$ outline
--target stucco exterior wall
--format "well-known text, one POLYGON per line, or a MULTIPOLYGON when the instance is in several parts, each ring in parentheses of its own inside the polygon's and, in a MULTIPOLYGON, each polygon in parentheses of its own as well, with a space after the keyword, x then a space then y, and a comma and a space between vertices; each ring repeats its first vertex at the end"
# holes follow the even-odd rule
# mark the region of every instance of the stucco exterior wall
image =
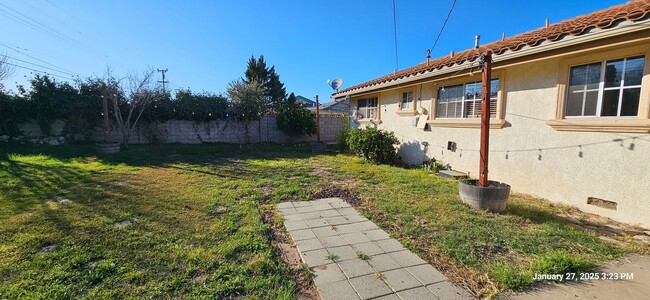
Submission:
MULTIPOLYGON (((502 129, 490 129, 490 179, 505 182, 512 185, 512 190, 575 206, 582 210, 599 214, 621 221, 650 227, 650 217, 647 213, 650 205, 650 135, 633 133, 582 132, 558 131, 546 124, 547 120, 554 119, 556 114, 558 76, 560 59, 556 58, 507 67, 503 77, 504 117, 507 123, 502 129), (611 210, 587 204, 588 196, 618 202, 617 210, 611 210)), ((412 116, 401 116, 397 114, 400 90, 391 90, 379 93, 380 123, 372 126, 394 132, 402 142, 397 153, 405 163, 420 164, 424 159, 431 158, 450 164, 454 170, 468 172, 471 177, 477 177, 478 173, 480 132, 478 128, 429 127, 425 131, 412 125, 412 116), (458 144, 455 153, 446 149, 448 140, 458 144)), ((431 111, 432 99, 438 87, 431 83, 423 83, 421 87, 423 100, 418 101, 417 106, 431 111)), ((480 73, 476 73, 472 80, 480 81, 480 73)), ((352 107, 357 105, 353 100, 352 107)))

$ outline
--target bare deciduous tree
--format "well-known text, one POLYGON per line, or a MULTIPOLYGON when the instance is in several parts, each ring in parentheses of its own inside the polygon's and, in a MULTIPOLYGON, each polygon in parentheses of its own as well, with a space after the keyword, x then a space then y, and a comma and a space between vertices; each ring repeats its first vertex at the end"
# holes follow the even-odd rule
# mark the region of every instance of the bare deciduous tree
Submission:
POLYGON ((12 75, 15 70, 14 66, 9 64, 7 60, 9 58, 5 55, 0 55, 0 90, 2 90, 2 82, 12 75))
POLYGON ((107 83, 109 97, 113 105, 113 113, 119 130, 122 136, 122 143, 127 148, 132 133, 135 129, 143 113, 152 103, 160 98, 162 94, 154 78, 155 71, 150 68, 145 71, 141 74, 132 74, 119 80, 115 80, 110 74, 110 68, 107 72, 107 79, 109 83, 107 83))

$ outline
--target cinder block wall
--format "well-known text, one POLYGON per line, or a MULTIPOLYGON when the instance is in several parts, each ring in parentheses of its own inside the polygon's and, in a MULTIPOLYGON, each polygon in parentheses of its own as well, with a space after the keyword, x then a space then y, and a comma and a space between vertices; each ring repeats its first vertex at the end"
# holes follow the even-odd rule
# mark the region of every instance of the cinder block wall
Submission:
MULTIPOLYGON (((139 125, 132 134, 129 142, 134 144, 155 143, 173 143, 192 144, 221 142, 226 143, 238 143, 242 142, 259 143, 279 143, 316 141, 316 135, 308 136, 288 136, 278 129, 275 117, 265 116, 259 121, 251 122, 248 127, 248 134, 243 123, 223 120, 208 122, 198 122, 179 120, 171 120, 163 123, 139 125)), ((344 116, 321 115, 320 119, 321 141, 326 142, 335 142, 337 134, 344 129, 344 116)), ((28 122, 18 125, 27 139, 45 137, 36 122, 28 122)), ((52 136, 58 136, 65 135, 64 128, 65 122, 58 120, 52 125, 52 136)), ((97 127, 91 141, 102 141, 104 137, 102 127, 97 127)), ((111 132, 113 141, 121 141, 120 133, 114 125, 111 132)))

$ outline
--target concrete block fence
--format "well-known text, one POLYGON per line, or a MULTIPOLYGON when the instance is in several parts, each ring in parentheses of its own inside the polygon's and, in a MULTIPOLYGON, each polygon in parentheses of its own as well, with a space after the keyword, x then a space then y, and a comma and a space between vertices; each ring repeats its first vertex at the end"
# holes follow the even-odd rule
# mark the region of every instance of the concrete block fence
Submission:
MULTIPOLYGON (((132 134, 129 142, 133 144, 162 143, 173 143, 192 144, 221 142, 226 143, 238 143, 242 142, 259 143, 279 143, 316 141, 316 135, 308 136, 304 135, 296 136, 288 136, 278 129, 275 117, 271 116, 265 116, 259 121, 251 122, 247 134, 244 125, 239 122, 223 120, 207 122, 197 122, 181 120, 172 120, 160 123, 147 124, 141 123, 132 134)), ((322 142, 335 142, 337 134, 344 129, 344 121, 346 117, 342 116, 322 115, 320 119, 321 137, 322 142)), ((19 128, 24 135, 19 140, 30 141, 46 138, 41 131, 38 125, 34 122, 20 123, 19 128)), ((65 122, 58 120, 52 124, 52 136, 64 136, 65 122)), ((97 142, 103 141, 103 131, 102 127, 96 127, 90 141, 97 142)), ((111 132, 113 141, 121 141, 120 133, 114 125, 111 132)), ((65 136, 69 140, 88 140, 80 136, 65 136)))

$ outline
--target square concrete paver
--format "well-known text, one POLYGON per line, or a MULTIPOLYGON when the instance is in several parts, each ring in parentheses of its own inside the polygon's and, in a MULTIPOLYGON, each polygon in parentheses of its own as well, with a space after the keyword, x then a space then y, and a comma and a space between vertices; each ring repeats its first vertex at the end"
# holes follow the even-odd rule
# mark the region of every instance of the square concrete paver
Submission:
POLYGON ((318 218, 316 219, 310 219, 305 221, 309 228, 326 227, 330 226, 331 225, 327 222, 325 218, 318 218))
POLYGON ((383 240, 391 238, 390 237, 390 235, 384 231, 380 229, 376 229, 378 230, 373 230, 367 231, 364 233, 370 240, 375 241, 383 240))
POLYGON ((334 247, 328 248, 328 252, 333 255, 337 255, 337 261, 340 261, 352 259, 358 259, 357 256, 357 251, 356 251, 349 245, 343 245, 345 246, 334 247))
POLYGON ((313 280, 316 285, 322 285, 342 281, 347 279, 346 277, 336 263, 331 263, 312 267, 311 269, 314 275, 313 280))
POLYGON ((384 250, 379 247, 376 243, 372 242, 365 242, 367 243, 355 244, 351 246, 357 251, 367 255, 370 256, 381 254, 385 253, 384 250))
POLYGON ((448 281, 444 281, 432 285, 428 285, 427 288, 432 292, 440 299, 458 300, 463 299, 471 299, 469 293, 462 289, 455 286, 448 281))
POLYGON ((359 296, 363 299, 369 299, 394 293, 392 289, 382 280, 378 278, 375 274, 371 274, 363 276, 354 278, 349 280, 351 284, 356 291, 359 296))
POLYGON ((424 287, 424 285, 412 275, 404 269, 397 269, 392 271, 380 272, 383 276, 384 280, 393 290, 398 291, 405 290, 417 287, 424 287))
POLYGON ((419 265, 427 263, 409 250, 402 250, 404 251, 392 252, 387 254, 396 261, 403 267, 407 267, 419 265))
POLYGON ((352 233, 356 232, 360 232, 358 229, 351 224, 341 224, 343 225, 338 225, 334 227, 334 230, 340 234, 352 233))
POLYGON ((439 299, 438 297, 425 287, 418 287, 411 289, 402 291, 398 291, 397 294, 403 300, 419 300, 428 299, 435 300, 439 299))
POLYGON ((427 285, 447 280, 447 277, 440 272, 429 264, 422 264, 424 265, 412 266, 405 269, 421 282, 425 285, 427 285))
POLYGON ((296 230, 305 229, 309 228, 309 225, 304 221, 294 221, 292 222, 286 222, 284 223, 285 227, 288 231, 292 231, 296 230))
POLYGON ((353 223, 354 226, 361 231, 367 231, 379 229, 379 227, 377 227, 377 225, 370 221, 362 221, 364 222, 353 223))
POLYGON ((366 261, 359 259, 350 259, 352 260, 337 261, 337 263, 341 269, 348 278, 358 277, 364 275, 373 274, 375 272, 370 265, 366 261))
POLYGON ((375 242, 380 248, 386 252, 392 252, 405 250, 401 243, 394 239, 387 239, 385 240, 375 241, 375 242))
POLYGON ((374 270, 378 272, 382 272, 401 268, 403 267, 387 254, 379 254, 381 255, 372 256, 368 261, 374 270))
POLYGON ((301 252, 301 255, 304 261, 308 266, 312 267, 320 265, 325 264, 331 263, 332 261, 328 259, 329 253, 326 249, 320 249, 316 250, 303 252, 301 252))
POLYGON ((315 238, 314 239, 310 239, 295 241, 297 247, 300 252, 304 252, 321 249, 324 249, 325 247, 320 241, 319 239, 315 238))
POLYGON ((351 285, 349 281, 343 280, 338 282, 326 284, 321 285, 316 287, 318 291, 323 300, 357 300, 361 299, 351 285))
POLYGON ((353 245, 372 241, 366 235, 360 232, 351 232, 353 233, 348 233, 340 235, 348 242, 348 243, 353 245))
POLYGON ((284 218, 284 225, 295 242, 303 260, 314 274, 314 282, 322 299, 402 299, 470 299, 469 293, 451 284, 444 275, 413 253, 405 248, 397 241, 342 200, 337 198, 328 198, 312 201, 288 202, 278 204, 278 210, 284 218))
POLYGON ((316 238, 316 236, 311 229, 302 229, 300 230, 295 230, 292 232, 292 236, 295 241, 298 241, 308 239, 312 239, 316 238))
POLYGON ((339 235, 334 235, 336 236, 319 237, 319 238, 325 247, 329 248, 330 247, 337 247, 345 245, 349 245, 344 238, 339 235))

